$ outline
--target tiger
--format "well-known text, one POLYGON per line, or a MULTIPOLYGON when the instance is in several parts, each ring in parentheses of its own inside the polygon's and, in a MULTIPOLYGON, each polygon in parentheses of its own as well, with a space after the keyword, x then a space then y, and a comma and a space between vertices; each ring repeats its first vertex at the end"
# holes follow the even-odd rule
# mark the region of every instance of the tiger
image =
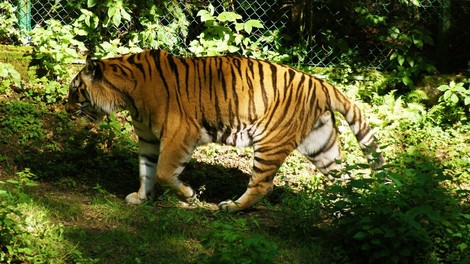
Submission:
POLYGON ((297 150, 304 155, 326 176, 343 168, 334 111, 340 112, 348 123, 365 155, 372 157, 371 166, 378 167, 385 163, 372 130, 358 106, 339 90, 324 80, 288 66, 243 56, 179 57, 162 50, 153 49, 120 57, 97 60, 88 55, 84 68, 71 80, 66 110, 73 115, 98 116, 120 110, 128 110, 138 143, 140 189, 124 198, 128 204, 141 204, 152 193, 156 183, 173 190, 183 202, 196 201, 196 192, 179 178, 197 146, 212 142, 243 147, 252 146, 254 153, 252 171, 246 191, 235 201, 229 200, 221 202, 218 206, 219 210, 236 211, 250 208, 273 190, 275 174, 290 153, 297 150))

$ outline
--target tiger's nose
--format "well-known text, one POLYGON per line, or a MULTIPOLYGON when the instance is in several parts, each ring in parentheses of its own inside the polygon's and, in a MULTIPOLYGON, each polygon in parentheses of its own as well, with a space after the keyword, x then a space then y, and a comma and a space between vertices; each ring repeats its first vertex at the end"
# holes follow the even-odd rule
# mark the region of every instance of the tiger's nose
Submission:
POLYGON ((66 111, 69 115, 72 120, 74 120, 78 118, 77 113, 79 112, 79 108, 75 104, 68 102, 67 102, 65 106, 65 109, 66 111))
POLYGON ((75 108, 73 106, 70 102, 67 102, 65 105, 65 109, 67 113, 71 114, 71 113, 75 112, 75 108))

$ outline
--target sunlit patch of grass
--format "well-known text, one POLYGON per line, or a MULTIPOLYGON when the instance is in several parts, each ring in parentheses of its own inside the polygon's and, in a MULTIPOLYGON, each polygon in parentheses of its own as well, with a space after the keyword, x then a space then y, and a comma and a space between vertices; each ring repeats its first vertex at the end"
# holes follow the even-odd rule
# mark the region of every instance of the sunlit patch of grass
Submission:
POLYGON ((65 229, 64 225, 58 224, 51 220, 51 215, 49 210, 40 204, 35 203, 32 199, 28 201, 24 201, 16 204, 16 215, 8 214, 6 218, 0 217, 4 225, 0 230, 3 236, 4 232, 12 232, 16 234, 7 241, 2 241, 0 245, 7 247, 0 252, 0 260, 9 262, 42 263, 52 260, 56 263, 83 262, 94 263, 94 259, 83 257, 80 251, 78 251, 75 244, 65 239, 63 234, 65 229), (16 221, 15 226, 7 222, 9 221, 16 221))

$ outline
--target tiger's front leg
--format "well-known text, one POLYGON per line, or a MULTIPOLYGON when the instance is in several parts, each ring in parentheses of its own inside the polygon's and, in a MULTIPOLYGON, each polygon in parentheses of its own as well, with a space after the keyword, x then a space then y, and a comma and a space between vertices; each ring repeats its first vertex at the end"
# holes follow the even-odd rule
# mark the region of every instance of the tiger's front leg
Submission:
POLYGON ((185 135, 180 138, 177 134, 170 142, 162 142, 162 146, 156 173, 156 180, 164 189, 170 189, 184 202, 193 202, 196 197, 196 194, 190 186, 180 181, 179 176, 188 162, 195 147, 195 142, 185 135))
POLYGON ((155 183, 156 171, 159 155, 159 142, 156 140, 150 141, 139 137, 139 169, 140 187, 138 192, 134 192, 128 195, 125 200, 129 204, 139 204, 146 200, 148 194, 149 194, 153 191, 155 183))

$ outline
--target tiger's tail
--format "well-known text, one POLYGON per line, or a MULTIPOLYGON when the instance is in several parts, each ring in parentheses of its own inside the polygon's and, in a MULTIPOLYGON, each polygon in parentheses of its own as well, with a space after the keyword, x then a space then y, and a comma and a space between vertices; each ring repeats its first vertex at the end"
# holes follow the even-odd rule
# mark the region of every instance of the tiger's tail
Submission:
POLYGON ((337 111, 342 114, 349 125, 359 144, 362 150, 371 162, 371 166, 375 168, 379 167, 385 163, 383 156, 374 136, 374 131, 370 127, 367 121, 359 107, 339 90, 333 87, 333 91, 331 103, 331 109, 337 111))

